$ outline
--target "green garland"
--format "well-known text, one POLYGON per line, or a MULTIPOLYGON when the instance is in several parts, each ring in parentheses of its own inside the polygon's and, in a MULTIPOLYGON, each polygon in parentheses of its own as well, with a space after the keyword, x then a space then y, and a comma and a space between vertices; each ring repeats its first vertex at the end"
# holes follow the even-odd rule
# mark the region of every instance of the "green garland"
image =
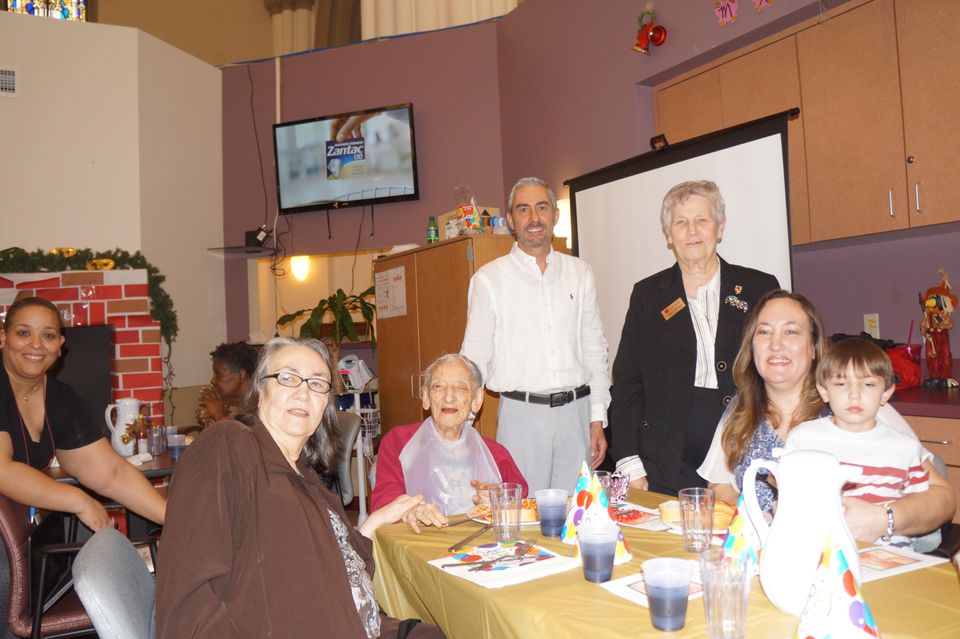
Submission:
POLYGON ((107 258, 114 261, 114 269, 145 269, 147 273, 149 295, 151 302, 150 316, 159 323, 162 336, 169 350, 178 333, 177 315, 171 297, 162 287, 165 277, 138 251, 133 254, 120 249, 95 252, 89 249, 78 249, 74 255, 67 257, 38 249, 29 253, 18 246, 0 251, 0 273, 22 273, 76 271, 86 271, 88 260, 107 258))

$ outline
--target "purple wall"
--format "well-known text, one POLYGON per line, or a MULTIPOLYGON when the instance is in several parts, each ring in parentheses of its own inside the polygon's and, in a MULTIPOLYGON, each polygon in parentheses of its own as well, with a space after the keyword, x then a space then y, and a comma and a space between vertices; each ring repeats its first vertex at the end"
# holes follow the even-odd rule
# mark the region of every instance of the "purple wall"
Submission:
MULTIPOLYGON (((414 102, 421 200, 377 207, 375 238, 370 238, 369 214, 364 221, 360 245, 370 247, 422 241, 427 217, 452 209, 452 189, 459 184, 470 184, 481 203, 502 203, 512 182, 525 175, 540 175, 565 195, 562 181, 644 152, 654 132, 651 85, 810 17, 819 9, 816 0, 780 1, 758 13, 742 1, 737 22, 719 28, 710 3, 658 3, 658 21, 669 29, 668 43, 646 56, 633 52, 637 15, 644 3, 633 0, 606 0, 600 10, 592 0, 528 0, 502 19, 467 27, 325 50, 283 59, 282 119, 287 120, 401 102, 414 102)), ((960 288, 960 224, 800 247, 795 254, 795 287, 818 304, 830 332, 860 332, 863 313, 879 312, 881 336, 904 340, 910 319, 920 318, 915 295, 936 282, 938 266, 947 266, 960 288)), ((243 232, 271 220, 276 207, 271 131, 274 115, 274 63, 270 61, 224 69, 224 168, 225 240, 228 245, 243 243, 243 232), (250 110, 251 78, 267 195, 266 216, 250 110)), ((324 213, 289 215, 297 253, 353 251, 362 212, 350 209, 331 213, 333 238, 328 240, 324 213)), ((241 259, 226 264, 228 339, 244 339, 248 330, 246 265, 241 259)))
MULTIPOLYGON (((500 100, 497 74, 496 23, 485 23, 462 28, 382 41, 376 41, 289 57, 282 60, 281 119, 287 121, 364 108, 411 102, 414 109, 420 200, 375 206, 375 226, 371 226, 369 208, 360 227, 362 210, 352 209, 330 212, 332 238, 328 239, 327 218, 322 211, 283 216, 277 226, 282 231, 291 223, 293 233, 283 238, 284 244, 298 253, 324 253, 353 251, 359 236, 361 247, 369 248, 424 241, 427 217, 454 209, 453 188, 469 184, 482 204, 497 204, 503 199, 500 135, 500 100)), ((276 208, 272 131, 275 111, 274 62, 270 61, 224 69, 224 207, 225 242, 229 245, 243 244, 243 232, 257 227, 267 219, 271 227, 276 208), (267 197, 266 217, 256 144, 251 123, 249 69, 252 73, 254 104, 267 197)), ((246 339, 248 327, 246 260, 235 260, 227 263, 227 339, 246 339)))
MULTIPOLYGON (((911 320, 916 320, 912 340, 917 343, 921 313, 917 295, 940 282, 938 268, 947 268, 954 291, 960 291, 960 222, 912 230, 830 242, 796 248, 794 252, 794 282, 796 290, 807 295, 820 311, 828 333, 858 333, 863 330, 863 314, 875 312, 879 314, 880 334, 882 338, 905 342, 911 320)), ((954 336, 953 343, 957 344, 958 337, 954 336)))

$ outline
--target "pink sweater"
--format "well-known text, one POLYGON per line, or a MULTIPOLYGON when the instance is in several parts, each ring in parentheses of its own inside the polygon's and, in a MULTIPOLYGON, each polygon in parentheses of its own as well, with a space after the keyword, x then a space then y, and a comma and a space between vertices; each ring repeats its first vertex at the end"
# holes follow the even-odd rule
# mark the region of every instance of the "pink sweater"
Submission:
MULTIPOLYGON (((381 439, 376 467, 376 480, 371 496, 371 510, 375 510, 390 503, 397 497, 407 492, 402 469, 399 459, 400 453, 421 426, 422 422, 393 428, 381 439)), ((503 482, 513 482, 521 484, 523 496, 527 497, 528 485, 506 448, 493 440, 482 437, 496 464, 503 482)))

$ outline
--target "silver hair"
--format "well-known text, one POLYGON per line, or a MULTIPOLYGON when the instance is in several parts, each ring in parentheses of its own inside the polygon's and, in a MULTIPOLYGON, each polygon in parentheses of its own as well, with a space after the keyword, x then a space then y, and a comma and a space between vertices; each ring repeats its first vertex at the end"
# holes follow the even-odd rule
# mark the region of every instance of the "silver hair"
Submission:
POLYGON ((692 195, 696 195, 706 198, 710 204, 711 212, 718 225, 725 223, 725 204, 719 189, 715 182, 708 180, 688 181, 677 184, 668 191, 663 200, 660 215, 662 228, 665 234, 669 234, 669 229, 672 223, 673 209, 679 204, 685 201, 692 195))
POLYGON ((514 204, 515 195, 518 189, 527 186, 539 186, 547 190, 553 210, 557 210, 557 198, 555 193, 551 187, 542 179, 534 177, 521 178, 512 188, 509 196, 507 211, 512 212, 514 204))
POLYGON ((453 362, 459 362, 465 366, 469 373, 471 380, 471 391, 475 392, 482 387, 483 381, 481 372, 477 365, 471 360, 465 356, 457 353, 439 355, 435 360, 428 365, 421 375, 420 380, 420 387, 421 393, 429 388, 434 374, 437 368, 445 364, 453 362))

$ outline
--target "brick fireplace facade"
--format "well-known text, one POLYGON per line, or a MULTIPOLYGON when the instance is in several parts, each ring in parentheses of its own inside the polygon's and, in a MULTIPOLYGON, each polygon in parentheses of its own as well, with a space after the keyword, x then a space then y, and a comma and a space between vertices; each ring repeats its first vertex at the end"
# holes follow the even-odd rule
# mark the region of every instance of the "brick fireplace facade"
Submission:
POLYGON ((134 397, 149 408, 149 414, 156 423, 163 423, 161 340, 160 325, 149 316, 149 301, 146 270, 70 271, 52 273, 0 274, 0 312, 4 313, 19 296, 39 296, 52 302, 59 308, 66 326, 93 326, 112 324, 114 328, 114 353, 112 365, 113 400, 134 397))

